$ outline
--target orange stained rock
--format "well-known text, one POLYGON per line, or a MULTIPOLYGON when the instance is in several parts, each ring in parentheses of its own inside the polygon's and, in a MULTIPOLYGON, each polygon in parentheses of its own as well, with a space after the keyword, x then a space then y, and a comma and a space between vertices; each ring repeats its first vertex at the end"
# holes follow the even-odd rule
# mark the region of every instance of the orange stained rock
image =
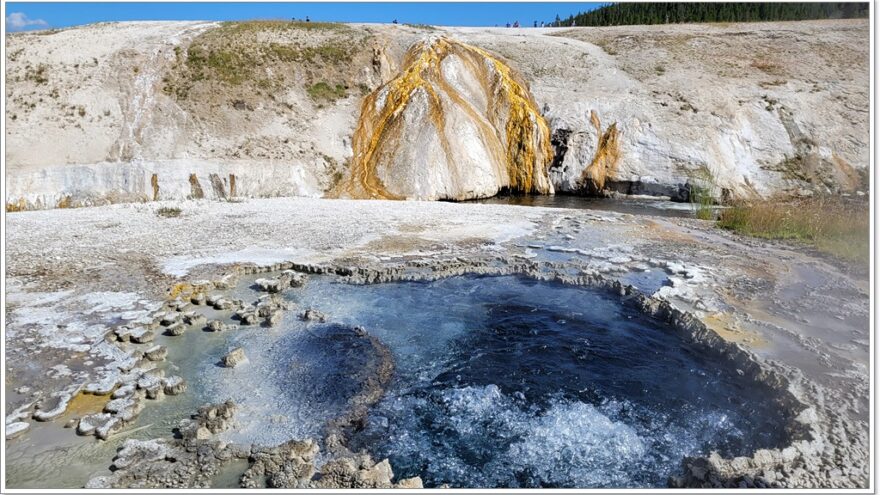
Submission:
POLYGON ((589 166, 584 169, 580 179, 581 186, 594 193, 604 190, 606 177, 616 171, 620 156, 619 133, 616 123, 612 123, 603 133, 598 115, 594 110, 591 114, 591 122, 596 130, 599 139, 596 152, 589 166))
POLYGON ((525 84, 508 66, 485 51, 444 37, 419 42, 408 50, 399 75, 367 96, 362 103, 360 118, 352 141, 353 157, 348 177, 331 195, 358 198, 404 199, 407 194, 389 190, 379 177, 382 153, 392 153, 402 144, 401 136, 405 130, 404 110, 418 98, 427 100, 427 118, 435 131, 448 164, 452 161, 451 147, 455 145, 445 133, 448 112, 459 109, 475 124, 479 138, 499 175, 504 177, 506 184, 500 184, 514 191, 534 193, 553 192, 545 170, 553 155, 547 126, 525 84), (487 103, 484 109, 463 95, 444 77, 442 63, 449 55, 454 55, 478 81, 487 103))

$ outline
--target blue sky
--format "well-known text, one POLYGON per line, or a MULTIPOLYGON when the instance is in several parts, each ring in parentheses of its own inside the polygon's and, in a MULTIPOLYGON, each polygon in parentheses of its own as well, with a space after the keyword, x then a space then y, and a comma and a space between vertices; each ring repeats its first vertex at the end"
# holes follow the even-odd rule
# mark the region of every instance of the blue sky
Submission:
POLYGON ((12 31, 70 26, 103 21, 141 20, 210 20, 283 19, 310 17, 314 21, 365 22, 390 22, 395 19, 402 23, 472 26, 495 26, 518 20, 524 27, 536 21, 552 21, 557 14, 563 18, 572 14, 596 8, 601 3, 565 3, 561 2, 535 3, 506 2, 502 3, 379 3, 271 3, 205 2, 173 3, 125 2, 113 3, 87 2, 69 3, 7 2, 6 7, 6 29, 12 31))

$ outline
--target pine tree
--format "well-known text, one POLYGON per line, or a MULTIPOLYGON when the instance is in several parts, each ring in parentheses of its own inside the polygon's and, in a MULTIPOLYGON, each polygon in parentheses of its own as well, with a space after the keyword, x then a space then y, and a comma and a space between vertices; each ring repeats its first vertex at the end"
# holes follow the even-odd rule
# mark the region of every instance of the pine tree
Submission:
POLYGON ((569 25, 573 22, 579 26, 601 26, 701 22, 745 22, 853 18, 866 18, 869 14, 869 3, 716 3, 700 2, 698 3, 611 3, 594 10, 573 15, 563 21, 556 15, 555 26, 569 25))

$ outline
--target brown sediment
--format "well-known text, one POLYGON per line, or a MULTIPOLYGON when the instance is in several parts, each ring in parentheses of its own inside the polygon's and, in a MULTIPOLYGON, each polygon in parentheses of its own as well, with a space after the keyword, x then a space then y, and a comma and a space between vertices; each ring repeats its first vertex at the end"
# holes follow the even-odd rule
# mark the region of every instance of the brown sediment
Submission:
POLYGON ((513 191, 536 193, 550 193, 549 180, 536 181, 536 174, 544 174, 553 155, 547 126, 525 84, 511 68, 485 51, 444 37, 414 45, 407 53, 401 73, 395 78, 368 95, 362 103, 360 118, 352 142, 354 156, 348 179, 342 182, 330 195, 363 198, 404 199, 401 195, 388 190, 378 176, 380 152, 398 146, 405 108, 418 96, 428 99, 428 116, 436 130, 444 153, 450 161, 452 146, 444 131, 446 123, 443 96, 451 99, 454 105, 465 112, 478 127, 480 138, 492 160, 506 169, 507 187, 513 191), (477 76, 488 99, 487 109, 478 109, 461 95, 444 79, 441 66, 444 59, 454 54, 477 76), (384 97, 381 108, 376 107, 380 96, 384 97))

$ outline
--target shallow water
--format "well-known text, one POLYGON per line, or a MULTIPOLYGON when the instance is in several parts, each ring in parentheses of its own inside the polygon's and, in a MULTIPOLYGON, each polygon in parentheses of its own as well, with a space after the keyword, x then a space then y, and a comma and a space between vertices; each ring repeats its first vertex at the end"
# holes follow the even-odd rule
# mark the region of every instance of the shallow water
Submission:
POLYGON ((663 199, 637 198, 616 199, 612 198, 601 198, 558 194, 556 195, 502 195, 489 198, 470 201, 475 203, 546 207, 553 208, 598 210, 622 213, 671 217, 686 217, 691 218, 695 216, 695 205, 689 203, 675 202, 663 199))

